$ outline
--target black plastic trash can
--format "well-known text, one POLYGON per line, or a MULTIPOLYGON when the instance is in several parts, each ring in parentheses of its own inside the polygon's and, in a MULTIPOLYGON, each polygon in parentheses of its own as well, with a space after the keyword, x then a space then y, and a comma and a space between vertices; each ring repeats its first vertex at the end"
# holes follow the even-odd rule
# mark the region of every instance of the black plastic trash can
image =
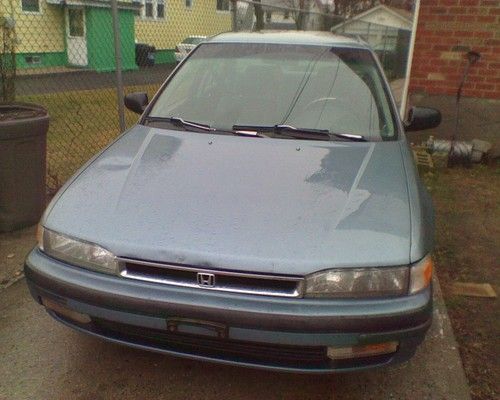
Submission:
POLYGON ((135 47, 135 54, 136 64, 139 66, 153 66, 155 63, 155 54, 156 50, 154 46, 151 46, 147 44, 141 43, 137 43, 135 47))
POLYGON ((38 222, 45 207, 46 193, 46 136, 49 124, 49 117, 47 111, 42 107, 30 104, 14 103, 16 104, 0 104, 0 232, 6 232, 32 225, 38 222))

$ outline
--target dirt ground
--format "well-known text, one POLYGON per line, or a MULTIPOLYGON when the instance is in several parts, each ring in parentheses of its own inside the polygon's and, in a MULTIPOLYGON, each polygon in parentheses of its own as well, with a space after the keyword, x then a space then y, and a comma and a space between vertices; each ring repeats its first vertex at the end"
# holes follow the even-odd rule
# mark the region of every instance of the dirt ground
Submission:
POLYGON ((500 399, 500 348, 498 340, 500 329, 499 298, 479 298, 459 296, 452 293, 451 287, 454 282, 490 283, 500 296, 500 162, 488 166, 476 165, 471 169, 457 168, 448 170, 442 166, 433 173, 424 174, 425 180, 432 193, 437 217, 437 244, 435 255, 438 275, 453 328, 456 337, 471 390, 471 397, 475 400, 500 399))
POLYGON ((30 227, 13 232, 0 234, 0 290, 12 284, 23 277, 23 264, 25 255, 33 248, 36 242, 36 226, 30 227))

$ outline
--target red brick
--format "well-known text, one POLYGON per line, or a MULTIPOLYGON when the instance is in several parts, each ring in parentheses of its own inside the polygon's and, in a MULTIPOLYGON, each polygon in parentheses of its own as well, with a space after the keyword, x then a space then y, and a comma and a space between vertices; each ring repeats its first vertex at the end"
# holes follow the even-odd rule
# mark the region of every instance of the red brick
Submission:
POLYGON ((485 42, 486 45, 489 46, 500 46, 500 39, 487 39, 485 42))
MULTIPOLYGON (((437 20, 441 22, 450 22, 455 21, 455 20, 457 17, 453 15, 443 14, 441 15, 432 16, 437 20)), ((493 18, 495 18, 494 16, 493 18)))
POLYGON ((484 59, 484 55, 492 52, 495 49, 491 46, 487 46, 485 47, 479 46, 478 46, 473 49, 483 55, 483 57, 484 59))
POLYGON ((500 0, 483 0, 480 2, 481 6, 500 6, 500 0))
POLYGON ((465 15, 458 15, 456 18, 457 21, 462 22, 466 22, 470 23, 475 21, 475 16, 465 15))
POLYGON ((450 46, 447 45, 435 44, 433 46, 432 44, 432 49, 436 51, 442 52, 446 51, 450 51, 451 50, 450 46))
POLYGON ((480 90, 464 88, 463 95, 467 97, 483 97, 484 93, 484 92, 480 90))
POLYGON ((477 83, 474 85, 475 89, 484 90, 492 90, 493 88, 494 87, 490 84, 477 83))
POLYGON ((441 37, 440 39, 440 43, 443 44, 447 44, 452 46, 458 44, 458 42, 457 38, 450 36, 452 35, 448 35, 444 37, 441 37))
POLYGON ((477 31, 473 32, 473 34, 474 37, 487 38, 491 38, 495 35, 494 34, 493 32, 481 31, 477 31))
POLYGON ((486 23, 492 23, 496 22, 497 18, 494 16, 477 16, 476 18, 477 22, 486 23))
POLYGON ((446 67, 441 67, 438 69, 440 73, 441 72, 447 74, 448 78, 451 74, 455 74, 457 73, 457 69, 456 67, 448 66, 446 67))
POLYGON ((467 13, 471 15, 475 15, 477 16, 486 14, 486 8, 482 7, 477 7, 467 7, 467 13))
POLYGON ((461 5, 470 6, 474 6, 479 5, 480 1, 481 0, 460 0, 459 4, 461 5))
POLYGON ((434 6, 429 8, 429 13, 432 14, 446 14, 447 12, 447 8, 445 7, 440 7, 434 6))
POLYGON ((464 7, 449 7, 448 10, 448 14, 455 15, 461 15, 466 14, 467 9, 464 7))

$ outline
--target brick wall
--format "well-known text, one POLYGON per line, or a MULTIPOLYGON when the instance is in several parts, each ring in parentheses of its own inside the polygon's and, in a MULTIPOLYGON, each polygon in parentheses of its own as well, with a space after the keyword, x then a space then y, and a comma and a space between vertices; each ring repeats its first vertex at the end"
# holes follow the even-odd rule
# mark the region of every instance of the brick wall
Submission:
POLYGON ((468 79, 464 89, 463 95, 473 97, 500 99, 500 0, 421 0, 420 10, 410 84, 410 92, 424 92, 430 94, 455 94, 466 63, 465 54, 469 49, 479 52, 482 57, 470 70, 468 79))

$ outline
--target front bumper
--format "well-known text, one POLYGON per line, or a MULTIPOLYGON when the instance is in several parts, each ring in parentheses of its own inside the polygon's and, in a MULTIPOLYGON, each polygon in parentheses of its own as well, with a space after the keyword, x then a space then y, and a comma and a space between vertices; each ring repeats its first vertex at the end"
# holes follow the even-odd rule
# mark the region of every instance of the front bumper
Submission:
POLYGON ((321 372, 342 371, 379 366, 407 360, 412 356, 430 326, 432 311, 432 288, 415 295, 392 299, 344 300, 272 298, 264 296, 244 295, 147 283, 93 272, 71 266, 50 258, 36 249, 28 255, 25 265, 25 273, 31 293, 35 300, 50 299, 74 311, 91 316, 91 322, 84 323, 71 320, 53 310, 49 311, 52 316, 75 329, 109 340, 138 348, 191 358, 270 369, 303 372, 321 372), (348 360, 330 360, 326 355, 327 346, 342 347, 386 342, 399 341, 398 350, 393 354, 348 360), (215 323, 227 327, 227 333, 224 339, 189 334, 169 333, 166 321, 171 318, 180 318, 215 323))

